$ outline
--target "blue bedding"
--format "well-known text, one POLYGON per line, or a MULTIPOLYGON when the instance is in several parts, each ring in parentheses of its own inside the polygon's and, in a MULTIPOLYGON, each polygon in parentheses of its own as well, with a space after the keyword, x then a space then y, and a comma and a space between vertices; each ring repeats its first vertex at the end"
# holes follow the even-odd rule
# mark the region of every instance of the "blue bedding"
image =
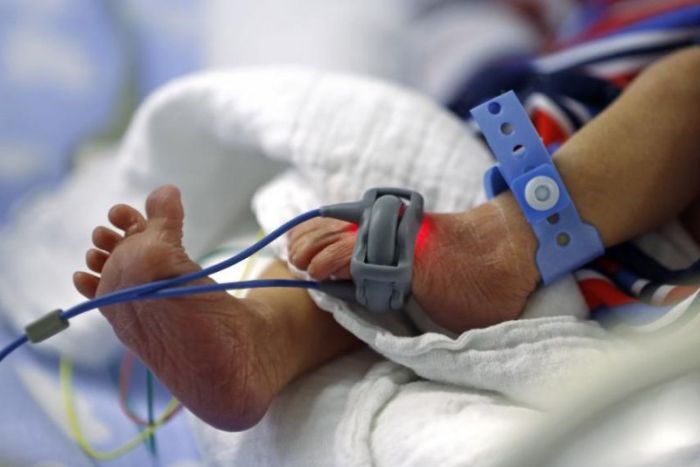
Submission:
MULTIPOLYGON (((70 170, 72 159, 83 143, 99 139, 116 140, 133 110, 154 89, 170 79, 199 68, 199 14, 202 4, 195 0, 128 0, 110 1, 76 0, 42 1, 6 0, 0 3, 0 190, 0 226, 11 220, 11 207, 26 194, 59 184, 70 170)), ((156 466, 188 467, 199 465, 199 457, 185 415, 179 414, 157 432, 152 442, 140 444, 135 450, 113 461, 94 461, 82 451, 70 434, 59 378, 59 358, 41 355, 27 345, 0 364, 0 466, 156 466)), ((73 388, 82 429, 97 451, 113 450, 139 434, 139 428, 120 411, 117 395, 117 368, 115 364, 98 370, 74 369, 73 388)), ((135 368, 130 402, 135 412, 146 418, 145 369, 135 368)), ((161 389, 155 392, 156 415, 168 404, 169 396, 161 389)), ((0 322, 0 346, 14 338, 0 322)))
POLYGON ((0 4, 0 147, 0 225, 8 219, 11 206, 23 195, 58 184, 70 169, 73 157, 86 141, 102 140, 115 141, 137 104, 154 89, 170 79, 200 68, 199 14, 203 4, 195 0, 120 0, 116 1, 70 0, 41 1, 3 0, 0 4))
MULTIPOLYGON (((124 456, 112 461, 95 461, 83 452, 70 434, 67 423, 67 413, 63 398, 59 376, 59 359, 38 354, 29 347, 21 349, 0 364, 0 465, 9 466, 49 465, 53 466, 92 467, 102 465, 125 466, 193 467, 199 465, 199 455, 184 413, 179 413, 154 434, 154 443, 141 443, 139 447, 124 456)), ((109 451, 119 447, 139 434, 138 427, 122 413, 118 403, 117 378, 117 363, 111 366, 97 370, 74 369, 73 388, 81 428, 95 450, 109 451)), ((140 417, 147 418, 145 378, 133 378, 130 405, 140 417)), ((154 397, 157 417, 168 403, 170 397, 157 383, 154 397)), ((0 342, 8 342, 12 337, 5 328, 0 328, 0 342)), ((145 374, 145 369, 136 367, 133 375, 145 374)))

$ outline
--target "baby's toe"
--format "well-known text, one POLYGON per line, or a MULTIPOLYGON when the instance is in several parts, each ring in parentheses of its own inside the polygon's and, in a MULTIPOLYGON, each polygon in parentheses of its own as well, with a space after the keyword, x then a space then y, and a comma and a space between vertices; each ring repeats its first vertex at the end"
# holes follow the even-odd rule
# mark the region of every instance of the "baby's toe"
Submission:
POLYGON ((119 204, 112 207, 109 212, 108 217, 111 223, 116 227, 124 231, 127 235, 141 231, 146 227, 146 220, 141 213, 134 208, 125 204, 119 204))
POLYGON ((309 233, 313 233, 319 230, 324 230, 332 220, 327 218, 318 218, 318 217, 306 221, 290 230, 287 235, 290 244, 296 243, 309 233))
POLYGON ((292 264, 299 269, 306 270, 314 257, 324 248, 328 246, 335 239, 328 238, 324 241, 321 239, 305 238, 289 245, 289 257, 292 264))
POLYGON ((112 252, 118 243, 121 241, 123 237, 109 228, 102 226, 98 226, 93 230, 92 237, 92 241, 95 246, 100 249, 108 252, 112 252))
POLYGON ((148 197, 146 201, 146 212, 149 219, 162 218, 171 221, 182 222, 184 215, 184 211, 181 200, 181 195, 179 189, 172 185, 164 185, 153 191, 148 197))
POLYGON ((326 248, 338 242, 353 231, 353 224, 332 219, 314 219, 298 227, 290 232, 288 252, 290 260, 294 266, 300 269, 305 270, 309 267, 314 257, 326 248))
POLYGON ((84 272, 76 272, 73 276, 73 281, 74 285, 78 291, 80 293, 87 298, 91 299, 95 297, 96 291, 99 284, 100 280, 99 278, 91 274, 84 272))
POLYGON ((95 249, 91 249, 87 251, 85 259, 87 267, 92 271, 97 273, 101 272, 106 262, 109 257, 109 255, 103 251, 95 249))
POLYGON ((316 255, 313 258, 310 262, 307 270, 310 276, 317 280, 322 280, 327 279, 333 276, 337 278, 350 278, 350 264, 356 236, 353 234, 346 233, 336 241, 326 247, 316 255))
POLYGON ((146 209, 149 225, 158 229, 160 238, 173 245, 181 245, 184 214, 184 209, 182 204, 180 191, 177 187, 170 185, 166 185, 157 189, 150 194, 146 201, 146 209))

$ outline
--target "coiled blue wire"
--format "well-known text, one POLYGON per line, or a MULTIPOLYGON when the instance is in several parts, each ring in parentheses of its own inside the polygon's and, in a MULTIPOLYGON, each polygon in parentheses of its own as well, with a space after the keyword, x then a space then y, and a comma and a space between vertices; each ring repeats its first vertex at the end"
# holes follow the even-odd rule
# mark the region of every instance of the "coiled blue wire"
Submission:
MULTIPOLYGON (((157 281, 150 283, 113 292, 79 304, 61 313, 61 319, 69 320, 88 311, 102 307, 131 301, 180 297, 181 296, 227 290, 273 287, 283 287, 317 289, 318 283, 311 281, 278 279, 258 280, 180 287, 181 285, 210 275, 230 267, 250 257, 296 226, 313 218, 321 216, 321 209, 316 209, 300 215, 285 223, 249 247, 243 250, 230 258, 196 272, 170 279, 157 281)), ((0 351, 0 362, 27 342, 29 338, 25 335, 18 338, 0 351)))

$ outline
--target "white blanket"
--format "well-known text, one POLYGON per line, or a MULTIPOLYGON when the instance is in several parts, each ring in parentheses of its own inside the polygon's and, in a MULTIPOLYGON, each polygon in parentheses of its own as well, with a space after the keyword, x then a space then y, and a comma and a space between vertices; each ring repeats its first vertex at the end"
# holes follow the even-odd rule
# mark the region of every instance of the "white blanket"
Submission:
MULTIPOLYGON (((199 255, 231 233, 258 186, 284 169, 283 173, 259 190, 253 204, 260 224, 268 231, 296 214, 321 204, 356 199, 368 187, 383 185, 405 186, 424 193, 429 211, 465 210, 483 201, 480 178, 491 162, 487 153, 459 121, 425 98, 380 82, 299 69, 267 68, 208 74, 177 81, 153 96, 139 111, 117 156, 79 171, 66 186, 23 207, 13 228, 1 234, 0 255, 6 263, 0 272, 0 308, 11 311, 9 318, 18 328, 55 306, 76 303, 79 298, 70 285, 70 271, 80 268, 92 226, 105 220, 106 209, 114 202, 142 203, 148 191, 165 182, 181 186, 186 210, 185 243, 192 256, 199 255)), ((523 319, 469 332, 457 337, 434 332, 414 336, 401 318, 377 319, 336 300, 315 293, 314 299, 374 350, 350 355, 299 381, 285 391, 259 426, 243 434, 225 434, 197 424, 205 455, 213 465, 448 465, 476 463, 483 466, 502 445, 504 433, 533 416, 552 391, 564 391, 567 376, 580 366, 604 358, 611 349, 622 346, 596 324, 585 320, 586 307, 571 277, 535 294, 523 319)), ((69 331, 44 345, 67 352, 83 363, 99 364, 117 348, 109 329, 97 313, 77 319, 69 331)), ((664 242, 667 261, 688 261, 690 243, 677 232, 677 242, 664 242)), ((415 321, 426 330, 432 328, 417 311, 415 321)), ((275 246, 284 255, 284 241, 275 246)))

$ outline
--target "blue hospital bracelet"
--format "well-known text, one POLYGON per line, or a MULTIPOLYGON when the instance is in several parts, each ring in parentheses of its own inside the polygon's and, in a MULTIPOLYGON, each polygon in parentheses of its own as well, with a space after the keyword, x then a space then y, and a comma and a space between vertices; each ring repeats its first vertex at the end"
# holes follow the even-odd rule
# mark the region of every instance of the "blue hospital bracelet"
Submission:
POLYGON ((492 198, 506 189, 511 190, 528 222, 531 226, 538 240, 538 247, 535 260, 544 284, 548 284, 603 254, 604 246, 596 228, 582 221, 556 168, 548 151, 545 147, 527 114, 514 92, 510 91, 470 110, 474 120, 478 124, 497 160, 498 164, 485 173, 485 186, 488 197, 492 198))

